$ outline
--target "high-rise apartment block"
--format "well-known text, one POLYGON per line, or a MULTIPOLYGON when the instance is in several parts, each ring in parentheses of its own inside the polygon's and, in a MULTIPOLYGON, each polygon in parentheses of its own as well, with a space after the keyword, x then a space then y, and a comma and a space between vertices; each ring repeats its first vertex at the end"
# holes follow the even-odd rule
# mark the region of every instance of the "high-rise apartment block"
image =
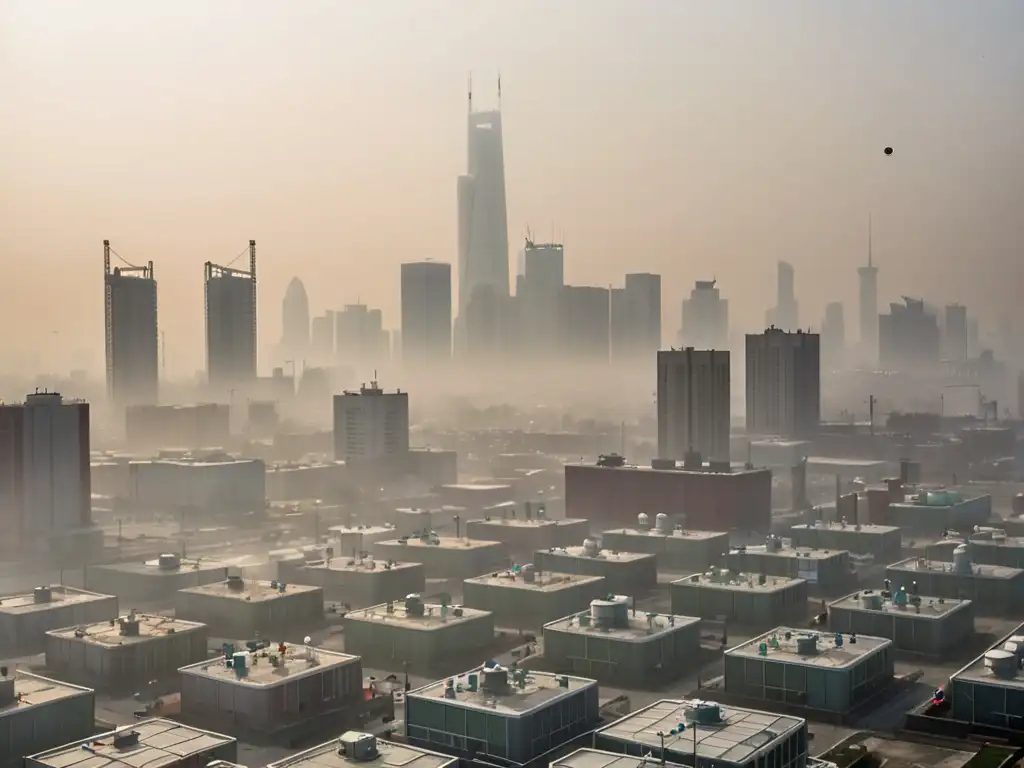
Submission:
POLYGON ((257 373, 257 294, 255 240, 249 240, 249 270, 245 271, 209 262, 205 263, 205 283, 207 370, 209 386, 220 394, 232 389, 250 387, 255 383, 257 373))
POLYGON ((801 331, 789 332, 776 328, 770 328, 762 334, 746 334, 746 428, 749 435, 775 435, 801 438, 811 436, 817 431, 820 421, 820 335, 801 331))
POLYGON ((383 327, 383 319, 382 310, 372 309, 362 304, 345 305, 343 310, 335 313, 335 338, 337 361, 344 365, 370 365, 387 360, 390 352, 390 335, 383 327))
POLYGON ((839 302, 831 302, 825 306, 825 313, 821 329, 822 364, 832 370, 840 369, 845 361, 845 352, 846 342, 843 304, 839 302))
POLYGON ((868 362, 874 363, 878 359, 879 339, 878 286, 878 269, 873 262, 872 235, 872 224, 869 216, 868 227, 868 260, 866 265, 858 268, 859 288, 859 310, 860 342, 862 349, 862 357, 868 362))
POLYGON ((30 548, 47 542, 50 538, 88 527, 91 523, 90 412, 87 402, 64 401, 59 393, 37 393, 28 395, 23 405, 0 405, 0 516, 4 521, 5 544, 16 542, 19 546, 30 548))
POLYGON ((282 304, 282 332, 281 351, 283 356, 293 361, 304 359, 309 352, 310 346, 310 313, 308 297, 304 285, 298 277, 294 277, 288 285, 282 304))
POLYGON ((691 453, 699 454, 703 459, 728 462, 730 442, 730 353, 726 350, 698 350, 687 348, 680 350, 658 351, 657 356, 657 392, 658 454, 660 458, 684 462, 691 453))
POLYGON ((654 356, 661 344, 661 275, 647 273, 634 273, 625 275, 624 288, 611 290, 611 350, 613 358, 619 361, 634 359, 643 360, 654 356))
POLYGON ((414 364, 440 364, 451 358, 452 321, 452 271, 449 263, 425 261, 401 264, 401 352, 404 362, 414 364))
POLYGON ((562 291, 560 306, 560 333, 563 359, 591 363, 608 363, 610 350, 610 291, 606 288, 587 286, 565 286, 562 291))
POLYGON ((697 281, 688 298, 682 302, 682 324, 679 336, 681 344, 685 347, 693 347, 697 349, 729 349, 728 328, 728 300, 722 298, 715 280, 697 281))
POLYGON ((878 354, 880 367, 888 371, 924 370, 938 365, 941 355, 941 335, 936 314, 927 308, 923 300, 904 297, 903 304, 891 303, 889 313, 878 316, 878 354))
POLYGON ((523 253, 523 273, 521 279, 517 280, 517 301, 520 305, 522 322, 521 333, 523 346, 531 357, 545 359, 551 358, 559 354, 558 333, 551 330, 559 327, 559 307, 564 285, 564 247, 559 243, 537 243, 527 239, 523 253))
POLYGON ((157 288, 152 261, 142 267, 130 265, 111 267, 111 250, 109 240, 104 240, 104 265, 106 369, 108 396, 117 406, 141 404, 155 404, 158 400, 159 376, 159 348, 157 310, 157 288))
POLYGON ((767 326, 793 331, 799 329, 799 309, 795 294, 795 271, 792 265, 784 261, 779 261, 777 265, 777 301, 776 306, 767 312, 766 321, 767 326))
POLYGON ((968 326, 968 318, 966 306, 958 304, 950 304, 945 307, 944 314, 943 345, 943 356, 946 360, 956 362, 965 362, 969 359, 968 326))
POLYGON ((334 397, 334 443, 336 460, 373 460, 407 455, 409 451, 409 417, 408 394, 399 390, 395 392, 385 392, 374 380, 369 387, 363 386, 357 391, 347 391, 334 397))

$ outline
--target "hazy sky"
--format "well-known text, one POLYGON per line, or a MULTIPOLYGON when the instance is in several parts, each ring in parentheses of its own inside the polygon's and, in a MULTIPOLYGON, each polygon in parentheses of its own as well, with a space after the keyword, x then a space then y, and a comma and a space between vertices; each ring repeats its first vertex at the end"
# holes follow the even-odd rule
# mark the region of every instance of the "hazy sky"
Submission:
POLYGON ((259 252, 261 345, 280 338, 280 299, 293 274, 305 281, 314 313, 360 300, 384 309, 387 326, 398 327, 398 265, 406 259, 456 260, 456 177, 465 167, 466 73, 473 71, 477 104, 493 105, 496 75, 501 70, 512 263, 526 227, 565 239, 567 280, 579 284, 619 283, 625 270, 663 273, 666 332, 679 329, 679 302, 695 279, 717 277, 731 302, 733 325, 757 326, 773 300, 775 260, 794 263, 803 322, 818 325, 826 301, 846 301, 848 328, 855 328, 855 266, 864 259, 867 211, 872 209, 883 302, 904 293, 965 302, 993 322, 1001 311, 1017 312, 1024 269, 1024 87, 1024 2, 971 0, 547 0, 0 0, 0 256, 2 263, 0 365, 56 358, 100 369, 103 354, 102 239, 131 261, 155 260, 170 371, 191 372, 203 364, 202 263, 233 258, 254 237, 259 252))

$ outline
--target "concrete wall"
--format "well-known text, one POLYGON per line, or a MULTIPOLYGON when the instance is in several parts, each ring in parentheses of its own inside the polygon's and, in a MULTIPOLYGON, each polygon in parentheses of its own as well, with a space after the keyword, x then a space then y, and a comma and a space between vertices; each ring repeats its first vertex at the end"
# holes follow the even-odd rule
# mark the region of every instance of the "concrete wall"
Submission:
POLYGON ((976 615, 1006 616, 1018 614, 1024 605, 1024 572, 1011 579, 977 578, 972 575, 963 575, 949 571, 927 570, 912 570, 890 567, 886 569, 886 578, 890 580, 894 592, 905 586, 908 593, 912 593, 913 583, 917 583, 918 594, 939 597, 952 600, 967 599, 972 601, 976 615))
POLYGON ((377 561, 375 569, 343 570, 324 567, 305 567, 296 576, 304 583, 322 587, 325 599, 342 601, 354 607, 367 607, 401 599, 411 593, 423 593, 426 588, 424 565, 418 563, 404 564, 399 568, 386 569, 384 563, 377 561))
POLYGON ((656 555, 658 568, 686 572, 703 570, 710 566, 719 566, 729 549, 729 535, 725 532, 709 537, 688 537, 684 534, 661 535, 624 529, 607 531, 601 535, 602 547, 607 550, 648 553, 656 555))
POLYGON ((447 579, 452 578, 463 579, 481 575, 487 572, 505 568, 508 564, 508 558, 504 546, 496 542, 491 546, 476 546, 463 548, 443 546, 423 546, 402 544, 397 541, 377 542, 372 547, 375 559, 399 562, 419 562, 423 564, 427 578, 447 579))
POLYGON ((852 553, 873 555, 878 564, 887 564, 899 560, 902 550, 902 536, 900 530, 881 532, 871 532, 859 531, 852 525, 845 528, 837 527, 817 527, 809 526, 794 526, 789 533, 794 546, 835 550, 846 550, 852 553))

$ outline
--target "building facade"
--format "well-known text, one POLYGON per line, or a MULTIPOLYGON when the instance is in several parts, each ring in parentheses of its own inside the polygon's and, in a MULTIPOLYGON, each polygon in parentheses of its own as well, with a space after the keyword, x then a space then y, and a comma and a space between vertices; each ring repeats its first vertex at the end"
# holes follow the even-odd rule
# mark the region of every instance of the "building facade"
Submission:
POLYGON ((111 267, 109 240, 104 240, 105 271, 106 365, 108 396, 115 405, 156 403, 158 399, 159 371, 157 305, 157 286, 151 261, 144 267, 128 266, 111 267))
POLYGON ((335 456, 336 460, 369 459, 402 456, 409 452, 409 423, 408 394, 400 391, 385 393, 374 380, 369 387, 364 386, 358 391, 350 391, 334 396, 334 438, 335 456))
POLYGON ((762 334, 746 334, 746 426, 748 434, 765 434, 789 437, 812 437, 818 430, 821 411, 820 376, 820 335, 799 331, 791 333, 775 328, 770 328, 762 334))
POLYGON ((658 456, 663 459, 684 460, 693 451, 710 460, 728 461, 730 445, 730 354, 728 350, 697 350, 688 348, 682 350, 658 351, 657 356, 657 388, 658 456))
POLYGON ((682 323, 679 340, 682 345, 702 349, 725 349, 729 348, 728 337, 728 300, 722 298, 716 280, 709 281, 697 281, 689 296, 682 304, 682 323))
POLYGON ((251 387, 257 376, 257 298, 255 240, 249 243, 250 267, 248 271, 239 270, 209 262, 205 263, 205 282, 207 377, 211 388, 222 394, 232 389, 251 387))
POLYGON ((401 264, 401 319, 402 359, 408 364, 435 364, 442 363, 451 358, 452 315, 452 283, 451 264, 426 261, 401 264))

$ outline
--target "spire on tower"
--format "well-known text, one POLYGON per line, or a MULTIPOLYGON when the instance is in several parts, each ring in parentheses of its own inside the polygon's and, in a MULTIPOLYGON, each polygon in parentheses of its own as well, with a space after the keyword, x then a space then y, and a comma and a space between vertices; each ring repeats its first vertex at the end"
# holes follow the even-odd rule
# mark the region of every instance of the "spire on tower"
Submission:
POLYGON ((868 230, 868 267, 873 267, 872 237, 872 215, 869 211, 868 230))
POLYGON ((500 112, 501 106, 501 76, 499 71, 497 78, 497 88, 498 108, 500 112))
POLYGON ((471 72, 468 76, 468 108, 470 114, 473 110, 472 100, 473 102, 472 89, 472 76, 471 72))

